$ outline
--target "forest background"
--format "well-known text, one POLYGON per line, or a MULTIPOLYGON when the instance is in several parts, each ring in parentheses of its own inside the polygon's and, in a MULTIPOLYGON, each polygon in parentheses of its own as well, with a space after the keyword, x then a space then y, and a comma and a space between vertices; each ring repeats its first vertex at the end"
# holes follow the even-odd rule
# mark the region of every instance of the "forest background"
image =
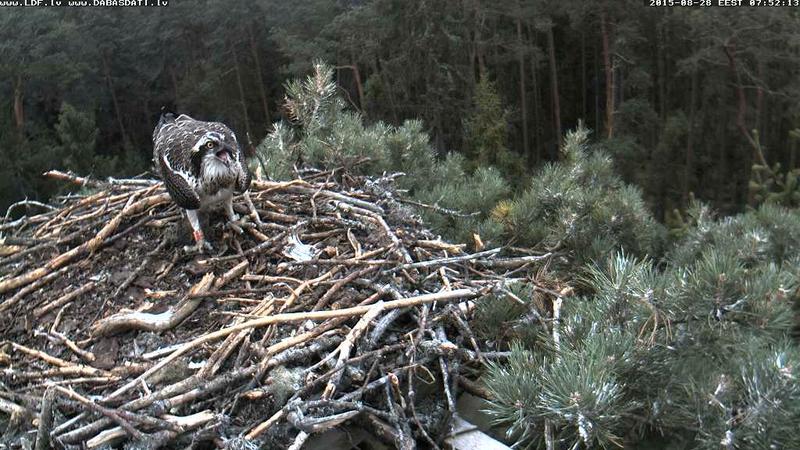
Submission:
POLYGON ((246 142, 257 175, 286 180, 309 168, 335 169, 338 176, 369 174, 394 185, 432 229, 475 250, 500 246, 509 251, 552 255, 547 264, 479 303, 473 325, 481 341, 512 355, 478 374, 490 397, 486 407, 507 442, 550 448, 800 448, 800 387, 795 378, 800 356, 797 340, 800 273, 800 224, 797 141, 800 137, 800 10, 791 8, 656 8, 637 0, 602 1, 564 0, 293 0, 172 1, 162 9, 3 9, 0 18, 0 211, 21 198, 48 200, 64 188, 39 176, 47 169, 66 169, 95 177, 136 175, 150 170, 151 133, 162 108, 230 124, 246 142))
POLYGON ((19 198, 46 200, 58 188, 38 175, 48 169, 67 169, 96 176, 133 175, 150 169, 151 131, 163 106, 204 119, 223 120, 258 145, 284 113, 285 82, 310 72, 313 61, 322 59, 334 67, 337 86, 351 109, 359 111, 366 122, 400 125, 407 119, 420 119, 437 154, 461 153, 473 167, 494 164, 514 186, 524 185, 532 169, 559 158, 558 146, 565 133, 582 119, 611 157, 623 179, 642 188, 646 202, 659 220, 687 206, 692 194, 724 213, 735 213, 754 202, 752 165, 781 165, 780 174, 797 166, 797 134, 800 90, 797 10, 789 8, 654 8, 637 1, 560 1, 302 0, 294 2, 271 0, 173 1, 165 8, 4 9, 0 15, 0 156, 0 210, 19 198))

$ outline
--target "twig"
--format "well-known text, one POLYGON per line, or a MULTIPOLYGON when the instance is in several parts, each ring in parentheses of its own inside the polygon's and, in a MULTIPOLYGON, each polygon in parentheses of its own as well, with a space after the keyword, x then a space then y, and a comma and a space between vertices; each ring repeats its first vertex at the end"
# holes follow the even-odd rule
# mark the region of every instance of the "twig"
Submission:
POLYGON ((405 269, 424 268, 448 264, 457 262, 461 262, 483 258, 487 256, 495 255, 501 251, 501 248, 497 248, 477 253, 454 257, 444 258, 414 263, 404 264, 386 270, 385 272, 392 273, 405 269))
POLYGON ((267 190, 272 190, 277 189, 309 195, 317 194, 362 208, 377 214, 384 214, 383 208, 368 202, 356 199, 352 197, 339 193, 323 189, 318 190, 310 187, 305 182, 297 180, 287 183, 277 183, 258 180, 254 180, 253 185, 256 189, 267 190))
POLYGON ((143 438, 142 433, 137 430, 126 420, 119 416, 117 412, 111 409, 103 407, 73 391, 54 385, 52 388, 73 400, 77 401, 90 409, 107 417, 118 424, 129 435, 135 439, 140 440, 143 438))
POLYGON ((0 313, 4 312, 18 303, 23 298, 27 295, 37 290, 46 284, 61 276, 71 268, 68 265, 39 279, 22 289, 13 296, 0 304, 0 313))
POLYGON ((456 375, 456 379, 459 385, 464 388, 464 390, 475 396, 480 397, 487 400, 493 400, 494 398, 493 394, 480 383, 469 379, 461 375, 456 375))
POLYGON ((471 217, 475 217, 481 214, 478 212, 465 213, 458 211, 442 207, 438 205, 433 205, 427 204, 409 199, 403 198, 395 198, 402 203, 410 204, 416 206, 432 210, 441 214, 464 218, 471 217))
POLYGON ((383 218, 383 217, 374 211, 366 209, 343 202, 334 202, 334 205, 338 208, 344 211, 366 216, 378 224, 384 231, 391 241, 395 249, 406 263, 411 263, 412 259, 400 240, 392 230, 383 218))
POLYGON ((189 293, 175 308, 159 314, 153 314, 137 312, 122 312, 103 319, 91 326, 93 336, 104 336, 109 335, 130 329, 137 329, 151 331, 164 331, 175 327, 193 312, 203 300, 197 297, 192 297, 193 294, 203 293, 210 288, 214 279, 214 274, 206 274, 198 283, 193 286, 189 293))
POLYGON ((149 207, 165 202, 169 199, 168 194, 164 193, 148 197, 128 205, 110 222, 100 230, 95 237, 53 259, 42 267, 7 280, 0 281, 0 294, 28 284, 68 264, 83 254, 97 250, 100 246, 106 244, 106 238, 111 236, 125 217, 135 214, 149 207))
POLYGON ((333 396, 343 372, 340 369, 344 367, 346 360, 350 357, 350 353, 355 342, 366 329, 370 322, 376 318, 380 313, 384 311, 385 302, 379 302, 370 307, 367 313, 363 315, 356 325, 353 327, 344 340, 339 346, 337 350, 339 356, 333 370, 338 370, 335 375, 331 377, 322 395, 322 399, 329 399, 333 396))
POLYGON ((288 446, 288 450, 300 450, 309 436, 309 434, 303 431, 302 431, 300 432, 299 432, 295 439, 293 443, 289 448, 288 446))
POLYGON ((249 440, 254 440, 259 436, 266 430, 270 428, 280 421, 285 415, 285 411, 282 409, 276 412, 269 418, 255 427, 249 432, 247 433, 246 438, 249 440))
POLYGON ((377 268, 373 266, 374 267, 369 267, 356 271, 352 272, 343 278, 337 281, 317 302, 312 309, 313 311, 319 310, 327 306, 334 294, 345 285, 353 281, 354 279, 362 277, 373 271, 377 268))
POLYGON ((542 255, 536 255, 520 257, 493 259, 489 260, 485 259, 478 259, 476 263, 485 267, 498 268, 510 268, 541 261, 549 258, 554 254, 550 252, 542 255))
POLYGON ((0 398, 0 412, 4 412, 10 416, 9 422, 12 427, 17 427, 31 415, 30 411, 26 408, 15 403, 0 398))
POLYGON ((61 333, 52 330, 46 333, 37 331, 34 331, 34 335, 39 336, 45 336, 50 339, 57 341, 63 344, 79 357, 88 363, 93 363, 96 359, 95 355, 78 347, 73 341, 61 333))
POLYGON ((50 434, 49 434, 53 424, 53 401, 55 397, 55 390, 52 386, 46 389, 46 390, 42 398, 39 417, 39 424, 37 432, 35 450, 46 450, 51 449, 50 434))
POLYGON ((248 206, 250 219, 251 218, 259 227, 264 225, 258 212, 251 198, 250 199, 249 191, 245 191, 242 196, 245 200, 246 205, 248 206))
POLYGON ((48 211, 53 211, 57 209, 52 206, 38 201, 25 199, 26 200, 19 201, 12 204, 8 207, 5 216, 6 221, 11 215, 11 212, 18 207, 22 207, 23 206, 27 208, 34 207, 40 208, 44 209, 48 211))
POLYGON ((16 350, 34 357, 53 365, 63 368, 68 368, 85 376, 107 376, 110 374, 102 370, 92 367, 74 364, 70 362, 47 354, 42 351, 34 349, 12 342, 11 345, 16 350))
POLYGON ((454 320, 457 327, 461 332, 469 341, 474 349, 478 360, 483 364, 485 361, 476 339, 466 320, 462 319, 460 309, 452 305, 448 305, 448 308, 450 315, 454 320))
POLYGON ((81 177, 71 172, 64 172, 56 170, 51 170, 44 173, 43 176, 59 180, 68 181, 83 186, 103 187, 111 185, 112 186, 131 186, 136 187, 156 185, 159 182, 155 180, 141 179, 117 179, 110 177, 105 180, 97 180, 86 177, 81 177))
MULTIPOLYGON (((207 410, 188 416, 178 416, 164 415, 162 418, 185 432, 191 430, 211 421, 215 418, 214 414, 207 410)), ((99 434, 86 442, 87 448, 92 449, 97 448, 123 437, 125 433, 123 429, 119 428, 113 428, 99 434)), ((179 434, 174 431, 167 430, 156 435, 151 439, 155 442, 153 448, 159 448, 179 434)))
MULTIPOLYGON (((444 389, 448 409, 452 415, 456 413, 455 405, 455 400, 450 387, 450 377, 449 375, 450 371, 447 363, 443 356, 438 356, 439 363, 442 375, 442 382, 444 389)), ((440 325, 435 332, 439 340, 443 342, 449 342, 443 329, 440 325)))
MULTIPOLYGON (((139 383, 182 355, 202 344, 219 339, 237 331, 279 323, 325 319, 339 317, 346 317, 364 314, 371 310, 371 306, 362 306, 331 311, 321 311, 302 313, 285 313, 256 319, 201 336, 183 345, 169 356, 163 359, 134 380, 128 383, 107 396, 105 400, 111 400, 128 391, 139 383)), ((460 289, 452 291, 416 296, 384 303, 384 310, 413 306, 431 302, 476 297, 478 293, 470 289, 460 289)))
POLYGON ((90 291, 96 287, 96 283, 91 281, 78 288, 62 296, 40 308, 34 310, 34 315, 38 318, 40 318, 51 311, 68 303, 80 296, 90 291))
MULTIPOLYGON (((369 336, 365 348, 367 349, 371 349, 375 347, 387 329, 405 310, 401 309, 393 309, 377 322, 369 336)), ((428 306, 426 305, 422 307, 428 306)))

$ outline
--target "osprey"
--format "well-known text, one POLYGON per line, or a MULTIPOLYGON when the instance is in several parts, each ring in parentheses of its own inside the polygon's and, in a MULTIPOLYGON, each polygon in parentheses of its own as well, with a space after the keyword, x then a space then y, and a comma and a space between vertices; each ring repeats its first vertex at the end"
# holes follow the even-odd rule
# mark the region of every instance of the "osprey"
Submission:
POLYGON ((231 227, 241 231, 237 224, 238 218, 234 211, 232 202, 233 192, 244 192, 249 188, 251 177, 245 163, 244 156, 233 131, 222 123, 200 121, 183 114, 176 118, 170 113, 162 115, 153 133, 154 148, 153 157, 156 169, 160 174, 171 197, 177 205, 185 209, 187 217, 192 229, 197 251, 201 251, 212 248, 205 240, 197 212, 206 212, 224 206, 231 227))

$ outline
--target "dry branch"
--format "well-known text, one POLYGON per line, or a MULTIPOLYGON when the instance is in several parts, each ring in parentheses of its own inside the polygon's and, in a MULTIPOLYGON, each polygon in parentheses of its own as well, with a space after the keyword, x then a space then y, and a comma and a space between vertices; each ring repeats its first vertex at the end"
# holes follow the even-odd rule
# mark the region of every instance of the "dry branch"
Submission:
POLYGON ((128 421, 123 418, 115 411, 111 409, 103 407, 73 391, 64 388, 60 386, 51 386, 57 391, 69 398, 77 401, 91 410, 99 413, 107 417, 118 424, 127 434, 137 440, 141 440, 143 437, 142 433, 134 428, 128 421))
POLYGON ((38 418, 39 422, 36 439, 36 445, 35 450, 46 450, 52 447, 49 434, 53 423, 53 402, 55 395, 55 389, 51 387, 46 390, 43 396, 40 409, 40 413, 38 418))
POLYGON ((90 282, 60 297, 40 308, 34 310, 34 315, 38 318, 40 318, 51 311, 64 305, 74 300, 80 296, 92 290, 97 285, 93 282, 90 282))
POLYGON ((80 245, 60 255, 43 266, 27 273, 7 280, 0 281, 0 295, 9 291, 28 284, 68 264, 84 254, 96 250, 103 244, 106 239, 112 235, 124 218, 140 212, 147 208, 166 202, 169 199, 168 194, 164 193, 145 198, 129 205, 110 222, 98 232, 96 236, 80 245))
MULTIPOLYGON (((162 418, 171 424, 178 427, 185 432, 199 427, 215 419, 214 414, 210 411, 204 411, 188 416, 178 416, 164 415, 162 418)), ((124 437, 126 433, 122 426, 104 431, 86 442, 86 448, 92 449, 113 443, 124 437)), ((167 429, 167 439, 163 439, 165 442, 172 439, 180 433, 167 429)))
POLYGON ((10 417, 9 421, 12 426, 20 426, 31 414, 27 408, 6 400, 0 398, 0 411, 9 415, 10 417))
POLYGON ((369 308, 368 312, 361 318, 348 334, 345 339, 336 350, 339 356, 333 370, 337 373, 330 379, 322 395, 322 399, 330 399, 333 395, 342 376, 342 370, 349 357, 356 340, 363 334, 370 322, 385 310, 385 303, 379 302, 369 308))
POLYGON ((45 423, 38 432, 63 445, 114 446, 137 437, 139 448, 179 447, 182 432, 204 426, 201 434, 219 442, 232 435, 257 446, 300 447, 312 434, 357 421, 400 448, 413 448, 415 437, 431 447, 445 436, 414 402, 434 401, 452 413, 455 381, 468 386, 460 367, 497 356, 473 335, 469 321, 476 304, 486 294, 513 279, 527 279, 548 257, 505 248, 469 253, 464 245, 444 242, 388 196, 376 194, 368 180, 346 176, 340 185, 320 177, 288 182, 255 181, 247 195, 235 198, 235 210, 251 219, 244 234, 228 233, 217 216, 209 214, 206 234, 220 253, 195 257, 181 252, 183 218, 157 180, 94 180, 63 172, 48 172, 48 176, 97 191, 68 199, 51 211, 0 225, 6 244, 20 247, 0 265, 6 276, 0 280, 0 332, 6 341, 0 344, 0 385, 9 395, 0 400, 0 410, 14 416, 21 433, 36 433, 28 407, 48 413, 41 400, 48 389, 61 397, 50 405, 55 426, 45 423), (419 400, 412 383, 420 379, 434 387, 419 400), (292 246, 309 246, 305 256, 290 251, 292 246))
MULTIPOLYGON (((203 335, 183 345, 167 357, 138 377, 109 395, 106 400, 111 400, 128 391, 182 355, 205 343, 220 339, 234 332, 251 328, 261 327, 274 324, 312 320, 318 320, 341 317, 359 316, 370 311, 371 306, 361 306, 341 310, 323 311, 314 311, 302 313, 288 313, 259 318, 203 335)), ((478 293, 469 289, 462 289, 458 290, 433 294, 428 294, 385 303, 383 309, 385 310, 408 307, 436 301, 442 301, 475 297, 478 293)))
POLYGON ((122 312, 96 322, 92 329, 92 335, 97 336, 103 336, 117 333, 130 329, 134 329, 160 332, 174 328, 193 312, 202 300, 200 297, 191 297, 194 295, 206 293, 211 286, 214 279, 213 274, 207 274, 190 291, 188 295, 180 302, 176 308, 159 314, 155 314, 136 312, 122 312))

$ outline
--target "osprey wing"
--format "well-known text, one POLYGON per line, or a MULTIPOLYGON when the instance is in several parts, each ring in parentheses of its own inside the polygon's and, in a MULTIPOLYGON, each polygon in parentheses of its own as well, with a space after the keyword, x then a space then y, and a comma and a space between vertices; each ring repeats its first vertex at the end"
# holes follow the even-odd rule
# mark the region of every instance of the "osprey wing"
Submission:
POLYGON ((192 210, 200 209, 200 201, 199 197, 192 186, 190 179, 180 172, 173 172, 166 168, 167 164, 162 164, 161 174, 170 197, 182 208, 192 210))
POLYGON ((243 158, 239 162, 239 172, 237 177, 237 181, 236 190, 239 192, 243 192, 250 188, 249 187, 251 183, 252 177, 250 172, 243 158))
POLYGON ((200 205, 200 199, 194 188, 196 184, 198 168, 192 167, 191 158, 191 149, 197 139, 198 122, 182 114, 176 119, 169 118, 160 122, 154 134, 154 161, 159 172, 172 199, 181 207, 187 209, 198 209, 200 205))

